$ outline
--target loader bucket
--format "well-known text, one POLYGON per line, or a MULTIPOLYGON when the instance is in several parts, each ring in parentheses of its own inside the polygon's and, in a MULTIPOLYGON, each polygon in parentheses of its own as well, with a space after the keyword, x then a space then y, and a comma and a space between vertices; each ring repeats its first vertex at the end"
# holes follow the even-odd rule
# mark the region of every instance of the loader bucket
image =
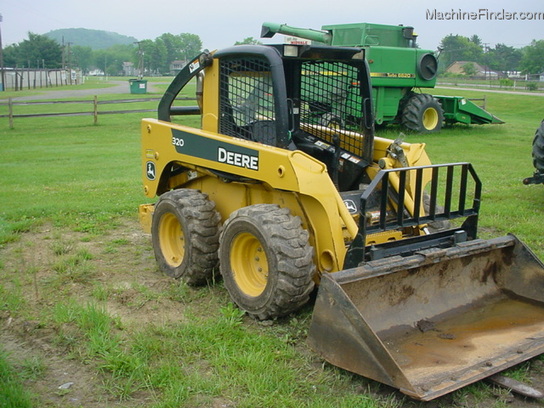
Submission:
POLYGON ((544 352, 544 266, 528 248, 513 235, 488 240, 475 239, 440 249, 432 248, 423 250, 406 257, 398 256, 369 261, 357 267, 322 276, 308 339, 310 346, 332 364, 396 388, 415 399, 427 401, 489 376, 544 352))

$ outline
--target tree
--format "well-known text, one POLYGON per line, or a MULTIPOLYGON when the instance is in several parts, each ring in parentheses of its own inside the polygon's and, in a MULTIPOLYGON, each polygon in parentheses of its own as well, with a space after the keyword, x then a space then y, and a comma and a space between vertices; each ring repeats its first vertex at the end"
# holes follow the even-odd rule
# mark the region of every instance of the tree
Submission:
POLYGON ((481 47, 483 45, 482 42, 481 38, 477 35, 475 34, 471 36, 469 40, 471 43, 476 44, 476 45, 481 47))
POLYGON ((520 64, 520 68, 524 73, 531 74, 539 74, 544 72, 544 40, 533 40, 531 45, 527 46, 522 49, 522 56, 520 64))
POLYGON ((94 51, 94 66, 100 69, 109 75, 118 75, 122 73, 123 62, 128 61, 132 61, 134 56, 134 45, 116 45, 107 49, 99 50, 94 51))
POLYGON ((462 67, 462 69, 465 75, 470 76, 475 76, 478 72, 473 62, 466 62, 462 67))
POLYGON ((40 35, 29 32, 28 39, 24 40, 18 44, 7 47, 4 52, 4 61, 5 65, 10 66, 49 68, 60 68, 62 64, 62 47, 55 41, 43 35, 40 35))
POLYGON ((259 45, 263 43, 253 37, 246 37, 245 39, 239 42, 238 41, 234 44, 237 45, 249 44, 252 45, 259 45))
POLYGON ((170 33, 166 33, 158 37, 155 41, 161 40, 166 48, 166 59, 168 64, 174 60, 178 60, 182 58, 182 50, 181 52, 183 46, 181 37, 170 33))
POLYGON ((491 69, 505 73, 509 71, 517 71, 522 57, 522 52, 518 49, 501 44, 496 44, 494 48, 490 49, 484 56, 484 63, 491 69))
MULTIPOLYGON (((171 61, 180 60, 186 61, 200 53, 202 47, 202 43, 198 35, 187 33, 183 33, 178 35, 174 35, 170 33, 165 33, 153 40, 145 40, 139 42, 139 47, 144 53, 144 63, 145 69, 155 73, 165 73, 169 71, 171 61)), ((139 57, 135 56, 132 60, 137 61, 139 57)))
POLYGON ((65 61, 67 65, 69 60, 71 67, 78 67, 85 73, 89 72, 93 68, 94 64, 93 51, 91 47, 85 46, 72 46, 70 48, 71 56, 65 56, 65 61))
MULTIPOLYGON (((140 64, 141 58, 143 63, 143 67, 141 67, 143 71, 142 74, 144 74, 146 69, 155 69, 155 65, 152 60, 157 53, 155 51, 156 46, 153 40, 146 39, 138 42, 137 47, 133 48, 132 55, 127 61, 132 61, 136 70, 138 70, 140 64)), ((140 72, 136 72, 136 74, 140 74, 140 72)))
POLYGON ((472 40, 463 36, 450 34, 442 39, 440 46, 442 50, 440 57, 441 62, 447 67, 452 63, 458 61, 467 61, 478 62, 482 61, 483 49, 477 42, 481 42, 478 36, 472 36, 472 40))
POLYGON ((153 73, 169 72, 168 71, 170 61, 168 59, 168 52, 167 48, 163 39, 159 37, 154 41, 150 43, 146 43, 146 52, 144 60, 146 61, 144 68, 144 70, 148 70, 153 73))
MULTIPOLYGON (((202 48, 202 42, 197 34, 185 33, 177 35, 165 33, 153 40, 145 40, 138 42, 137 48, 134 43, 128 44, 118 44, 105 49, 94 50, 90 47, 74 45, 64 47, 64 54, 65 66, 72 68, 78 67, 87 72, 95 67, 110 75, 117 75, 122 74, 123 62, 132 62, 137 70, 142 54, 144 71, 150 73, 165 73, 169 71, 170 63, 175 60, 187 60, 199 54, 202 48)), ((6 47, 3 54, 5 66, 20 67, 58 68, 62 66, 63 48, 55 39, 45 36, 29 33, 29 39, 17 44, 6 47)))
POLYGON ((181 43, 181 59, 186 60, 186 61, 200 53, 202 49, 202 42, 197 34, 183 33, 179 35, 181 43))
MULTIPOLYGON (((18 66, 19 45, 17 44, 12 44, 3 49, 3 53, 4 65, 10 67, 14 67, 18 66)), ((23 64, 24 67, 27 64, 23 64)))

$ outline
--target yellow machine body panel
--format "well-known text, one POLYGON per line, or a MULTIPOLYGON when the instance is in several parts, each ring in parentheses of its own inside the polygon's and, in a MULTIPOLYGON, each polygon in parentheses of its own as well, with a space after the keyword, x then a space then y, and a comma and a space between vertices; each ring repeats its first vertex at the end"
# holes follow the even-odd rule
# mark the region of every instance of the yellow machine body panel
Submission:
MULTIPOLYGON (((301 151, 291 151, 240 139, 235 139, 211 132, 153 119, 143 119, 142 124, 142 149, 144 192, 149 197, 154 197, 163 191, 181 187, 194 188, 206 193, 215 202, 223 220, 238 208, 259 203, 274 203, 290 209, 292 214, 300 217, 304 226, 310 233, 310 242, 314 246, 318 274, 337 271, 342 268, 348 244, 355 238, 358 230, 357 223, 349 212, 331 180, 326 167, 322 163, 301 151), (226 183, 216 176, 210 176, 209 168, 227 173, 233 173, 253 181, 248 183, 226 183), (165 185, 160 184, 170 173, 171 166, 182 166, 191 170, 176 176, 169 177, 165 185)), ((419 166, 430 164, 423 144, 401 143, 408 163, 419 166)), ((404 235, 400 232, 393 231, 386 233, 379 233, 368 237, 368 241, 376 243, 401 239, 404 235)), ((140 219, 146 230, 151 227, 152 205, 145 205, 140 208, 140 219)), ((387 139, 377 139, 377 145, 381 146, 386 166, 400 165, 394 160, 387 159, 387 139)), ((366 169, 371 178, 381 169, 376 165, 366 169)), ((413 208, 413 200, 408 194, 405 199, 408 208, 413 208)))
MULTIPOLYGON (((343 264, 346 248, 343 230, 347 230, 349 236, 352 240, 357 232, 357 225, 345 206, 330 178, 324 165, 301 151, 289 151, 245 140, 228 138, 218 134, 146 118, 142 123, 142 143, 144 191, 150 197, 157 195, 163 174, 169 175, 172 166, 182 166, 190 170, 180 177, 172 176, 164 188, 196 188, 208 194, 217 204, 217 208, 224 220, 236 209, 257 203, 274 203, 291 209, 293 215, 300 216, 304 226, 314 233, 310 234, 316 249, 316 257, 325 259, 317 262, 327 272, 339 270, 343 264), (210 169, 220 172, 233 173, 252 181, 248 183, 227 183, 214 176, 210 176, 210 169)), ((144 220, 151 214, 149 206, 143 206, 139 212, 144 220)))

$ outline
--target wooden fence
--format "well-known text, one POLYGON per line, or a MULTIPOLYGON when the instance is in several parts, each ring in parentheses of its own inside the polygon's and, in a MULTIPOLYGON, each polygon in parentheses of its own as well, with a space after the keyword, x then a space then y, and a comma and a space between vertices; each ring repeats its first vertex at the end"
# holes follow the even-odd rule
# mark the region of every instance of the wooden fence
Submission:
MULTIPOLYGON (((124 104, 140 102, 158 102, 162 98, 147 98, 131 99, 115 100, 99 101, 97 96, 94 96, 92 100, 49 101, 25 101, 15 102, 9 97, 8 102, 0 103, 0 106, 8 106, 8 114, 0 115, 0 118, 9 118, 9 127, 13 129, 14 118, 44 117, 55 116, 72 116, 93 115, 93 124, 98 124, 98 115, 113 114, 134 113, 155 112, 158 108, 148 109, 116 110, 99 110, 99 105, 118 104, 124 104), (29 114, 14 114, 14 106, 37 105, 57 105, 59 104, 92 104, 92 110, 88 111, 70 112, 39 113, 29 114)), ((480 107, 486 110, 486 96, 482 98, 472 98, 469 100, 481 102, 480 107)), ((196 100, 195 98, 181 97, 177 100, 196 100)))
MULTIPOLYGON (((15 118, 45 117, 58 116, 74 116, 93 115, 93 124, 98 124, 98 115, 112 114, 135 113, 152 112, 156 112, 157 108, 149 109, 139 109, 107 110, 98 109, 100 105, 137 103, 159 101, 161 98, 145 98, 133 99, 113 100, 99 101, 97 96, 94 96, 92 100, 47 101, 13 101, 10 97, 7 102, 0 103, 0 106, 8 106, 8 113, 0 115, 0 118, 9 118, 9 127, 13 130, 13 123, 15 118), (14 106, 45 105, 58 105, 60 104, 80 104, 93 105, 90 110, 71 112, 33 113, 31 114, 18 114, 14 113, 14 106)), ((195 98, 176 98, 179 100, 195 100, 195 98)))

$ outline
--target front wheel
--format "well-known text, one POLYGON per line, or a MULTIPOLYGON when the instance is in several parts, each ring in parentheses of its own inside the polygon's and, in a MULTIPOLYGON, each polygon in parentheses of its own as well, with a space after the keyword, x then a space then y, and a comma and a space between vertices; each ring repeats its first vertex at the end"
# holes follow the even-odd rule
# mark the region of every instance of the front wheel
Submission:
POLYGON ((163 194, 155 206, 152 221, 152 241, 155 257, 161 270, 168 275, 175 278, 180 278, 192 285, 204 284, 212 278, 218 262, 218 244, 220 216, 215 209, 215 204, 199 191, 190 189, 176 189, 163 194))
POLYGON ((442 108, 438 100, 431 95, 427 94, 418 94, 414 93, 407 101, 403 109, 401 123, 404 128, 411 131, 421 133, 426 133, 437 132, 441 130, 444 118, 442 108))
POLYGON ((292 216, 288 209, 269 204, 258 204, 239 209, 233 213, 225 223, 220 238, 219 256, 220 260, 220 269, 225 286, 234 302, 242 309, 261 320, 283 316, 295 311, 307 302, 314 285, 312 280, 315 270, 312 247, 308 244, 308 232, 301 227, 300 218, 292 216))
POLYGON ((536 130, 535 135, 533 140, 532 151, 533 162, 534 166, 539 173, 544 173, 544 119, 541 123, 540 127, 536 130))

